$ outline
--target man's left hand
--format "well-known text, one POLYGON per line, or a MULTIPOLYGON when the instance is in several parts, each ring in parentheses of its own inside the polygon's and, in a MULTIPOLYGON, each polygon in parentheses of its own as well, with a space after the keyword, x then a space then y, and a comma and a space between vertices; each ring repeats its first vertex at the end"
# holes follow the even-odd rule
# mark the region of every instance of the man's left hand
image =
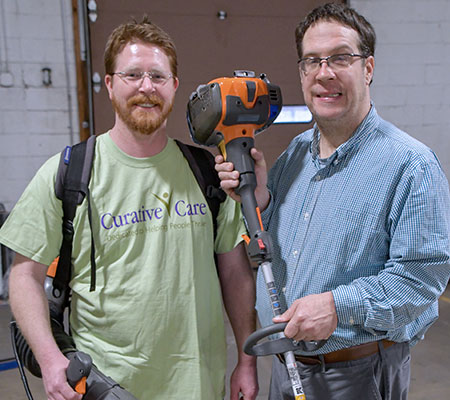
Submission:
POLYGON ((306 341, 321 340, 326 339, 333 333, 337 326, 337 315, 333 296, 331 292, 327 292, 319 294, 309 295, 297 300, 289 307, 287 311, 280 316, 273 318, 274 323, 288 322, 284 332, 285 336, 293 339, 297 341, 301 340, 306 341))
POLYGON ((259 390, 258 383, 256 365, 256 360, 252 360, 251 362, 243 363, 245 362, 238 363, 231 376, 230 381, 230 400, 237 400, 241 399, 248 400, 255 400, 257 396, 259 390))

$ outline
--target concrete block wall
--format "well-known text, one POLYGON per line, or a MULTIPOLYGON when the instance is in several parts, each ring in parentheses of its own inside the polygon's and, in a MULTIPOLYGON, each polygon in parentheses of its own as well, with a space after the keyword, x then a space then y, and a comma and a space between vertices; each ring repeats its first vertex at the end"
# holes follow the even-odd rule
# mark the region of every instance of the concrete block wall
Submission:
POLYGON ((450 98, 447 94, 450 89, 450 0, 350 0, 349 4, 368 19, 377 32, 377 44, 375 54, 375 73, 372 85, 372 97, 380 115, 430 147, 436 152, 449 180, 450 178, 450 98))
MULTIPOLYGON (((0 0, 0 201, 10 210, 38 168, 49 156, 58 152, 67 144, 78 138, 71 8, 70 0, 0 0), (48 88, 42 84, 42 70, 45 66, 52 70, 52 84, 48 88), (9 86, 8 79, 12 77, 13 83, 9 86)), ((372 90, 374 102, 381 115, 434 149, 450 179, 450 141, 448 135, 450 127, 450 99, 447 95, 450 89, 450 0, 349 0, 350 5, 363 14, 375 27, 378 37, 375 74, 372 90)))
POLYGON ((71 6, 71 0, 0 0, 0 202, 4 204, 7 210, 11 209, 36 171, 48 157, 60 151, 78 136, 78 127, 76 105, 76 79, 73 49, 73 36, 71 6), (43 68, 49 68, 51 72, 51 84, 47 86, 43 83, 43 68))

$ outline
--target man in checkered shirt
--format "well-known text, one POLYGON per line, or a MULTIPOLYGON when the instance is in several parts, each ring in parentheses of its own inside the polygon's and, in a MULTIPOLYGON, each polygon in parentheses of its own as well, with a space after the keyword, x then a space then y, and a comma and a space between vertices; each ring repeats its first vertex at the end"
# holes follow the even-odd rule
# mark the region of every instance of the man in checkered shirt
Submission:
MULTIPOLYGON (((449 229, 450 207, 448 183, 435 154, 428 148, 380 117, 370 98, 370 86, 374 72, 375 33, 368 20, 343 4, 329 4, 316 8, 297 27, 296 36, 301 82, 305 102, 314 116, 315 126, 295 138, 274 165, 267 178, 265 162, 261 152, 252 149, 258 183, 256 194, 264 225, 273 238, 273 274, 287 312, 274 320, 262 274, 258 273, 256 306, 262 326, 278 322, 288 322, 284 335, 299 341, 328 339, 323 347, 312 353, 295 352, 307 400, 407 399, 410 376, 410 347, 425 337, 424 333, 438 317, 438 299, 449 281, 449 229)), ((283 357, 274 357, 269 399, 294 399, 283 357)), ((239 173, 218 155, 216 161, 223 188, 234 198, 238 199, 233 190, 238 184, 239 173)))

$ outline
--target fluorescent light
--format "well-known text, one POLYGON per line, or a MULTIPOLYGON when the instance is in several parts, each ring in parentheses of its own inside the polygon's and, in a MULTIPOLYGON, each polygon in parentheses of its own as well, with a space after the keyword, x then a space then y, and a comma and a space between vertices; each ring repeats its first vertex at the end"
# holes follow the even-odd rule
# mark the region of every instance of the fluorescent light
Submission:
POLYGON ((312 122, 312 115, 307 106, 305 105, 283 105, 280 113, 273 123, 276 124, 291 124, 308 123, 312 122))

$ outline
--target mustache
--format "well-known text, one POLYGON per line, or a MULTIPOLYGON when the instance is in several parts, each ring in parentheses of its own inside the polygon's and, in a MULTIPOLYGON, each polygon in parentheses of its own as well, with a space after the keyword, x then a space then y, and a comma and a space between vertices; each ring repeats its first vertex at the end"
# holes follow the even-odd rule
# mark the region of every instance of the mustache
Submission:
POLYGON ((127 102, 127 106, 132 106, 138 104, 154 104, 158 106, 162 106, 164 105, 164 101, 158 96, 154 94, 148 96, 140 94, 130 98, 127 102))

